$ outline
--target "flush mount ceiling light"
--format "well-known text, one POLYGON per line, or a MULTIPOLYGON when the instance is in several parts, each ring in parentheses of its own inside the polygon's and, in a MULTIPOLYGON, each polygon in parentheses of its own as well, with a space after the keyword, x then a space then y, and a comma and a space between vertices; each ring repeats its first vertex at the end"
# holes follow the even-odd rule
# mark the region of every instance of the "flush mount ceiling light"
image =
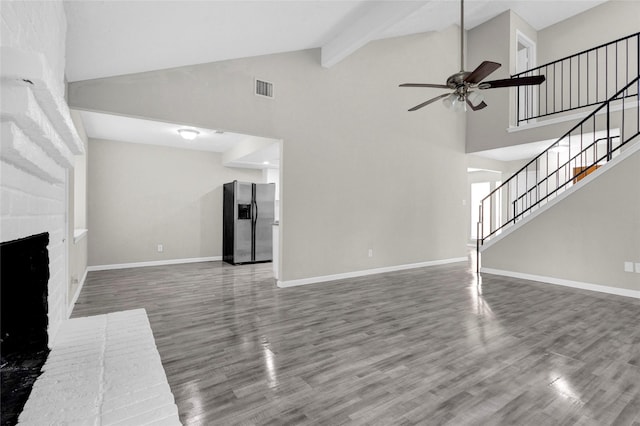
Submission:
POLYGON ((200 132, 196 130, 192 129, 180 129, 177 131, 183 139, 188 140, 193 140, 198 136, 200 132))

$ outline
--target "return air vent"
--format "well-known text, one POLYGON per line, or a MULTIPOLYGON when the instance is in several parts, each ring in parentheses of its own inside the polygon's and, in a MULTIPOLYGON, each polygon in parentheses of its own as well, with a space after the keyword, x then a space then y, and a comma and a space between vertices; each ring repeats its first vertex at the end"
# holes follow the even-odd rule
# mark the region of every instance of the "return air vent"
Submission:
POLYGON ((255 95, 270 98, 274 98, 273 83, 258 79, 255 79, 255 95))

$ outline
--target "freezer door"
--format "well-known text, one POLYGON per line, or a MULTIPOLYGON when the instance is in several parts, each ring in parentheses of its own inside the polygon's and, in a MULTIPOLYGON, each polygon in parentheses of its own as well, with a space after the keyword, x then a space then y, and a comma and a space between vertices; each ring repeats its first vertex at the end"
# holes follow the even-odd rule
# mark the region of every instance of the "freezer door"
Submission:
POLYGON ((272 233, 274 218, 275 190, 275 184, 255 184, 255 197, 256 214, 255 225, 255 261, 271 261, 273 256, 272 253, 272 233))
POLYGON ((223 261, 234 264, 234 242, 235 220, 235 184, 232 182, 223 185, 223 261))
POLYGON ((235 226, 234 233, 234 263, 243 263, 252 261, 252 221, 250 212, 252 208, 252 183, 239 182, 235 181, 235 188, 234 219, 235 226))

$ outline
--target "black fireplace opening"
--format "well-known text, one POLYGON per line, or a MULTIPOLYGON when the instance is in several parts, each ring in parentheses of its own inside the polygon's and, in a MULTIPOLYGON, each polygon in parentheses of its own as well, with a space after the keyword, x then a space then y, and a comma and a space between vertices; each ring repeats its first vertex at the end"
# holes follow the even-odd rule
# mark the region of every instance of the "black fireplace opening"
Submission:
POLYGON ((2 384, 0 388, 1 418, 1 425, 15 425, 49 352, 48 345, 48 303, 49 260, 48 253, 49 233, 44 233, 0 244, 0 379, 2 384))

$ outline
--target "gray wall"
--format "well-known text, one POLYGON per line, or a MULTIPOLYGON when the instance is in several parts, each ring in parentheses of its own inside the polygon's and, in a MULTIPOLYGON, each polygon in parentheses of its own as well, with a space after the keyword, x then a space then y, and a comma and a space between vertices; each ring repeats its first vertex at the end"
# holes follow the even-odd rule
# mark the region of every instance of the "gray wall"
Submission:
POLYGON ((543 64, 599 45, 640 31, 640 2, 625 0, 610 0, 560 23, 545 28, 538 33, 538 63, 543 64))
POLYGON ((222 154, 123 142, 89 139, 90 155, 88 165, 89 178, 88 237, 90 266, 190 258, 222 256, 222 184, 236 179, 247 181, 262 182, 261 170, 227 168, 222 165, 222 154), (164 252, 157 253, 157 244, 164 244, 164 252))
POLYGON ((482 254, 483 267, 633 290, 640 291, 640 274, 623 272, 623 261, 640 262, 640 193, 637 186, 640 181, 640 150, 629 157, 534 219, 485 249, 482 254))
MULTIPOLYGON (((487 80, 509 78, 515 70, 516 30, 520 30, 531 40, 536 41, 536 33, 529 25, 513 12, 507 11, 468 32, 468 62, 466 68, 470 71, 485 60, 496 62, 502 65, 499 69, 490 75, 487 80)), ((467 152, 475 152, 504 146, 513 145, 507 130, 515 113, 514 89, 492 89, 482 91, 488 107, 469 114, 467 121, 467 152)))
MULTIPOLYGON (((506 78, 515 71, 516 30, 521 31, 529 38, 537 42, 537 64, 540 65, 622 37, 640 31, 640 2, 611 0, 583 13, 537 32, 517 15, 512 12, 506 12, 468 32, 469 68, 478 64, 484 59, 496 61, 504 65, 497 71, 489 79, 506 78)), ((514 89, 483 90, 490 107, 470 115, 467 124, 467 139, 466 152, 473 152, 525 143, 559 138, 574 126, 580 120, 574 120, 516 132, 508 132, 507 128, 514 122, 515 110, 515 96, 514 89)), ((583 111, 590 111, 594 108, 587 108, 583 111)))
MULTIPOLYGON (((451 113, 438 103, 413 114, 406 109, 440 93, 440 91, 398 88, 398 83, 416 81, 444 81, 458 66, 458 31, 454 26, 446 31, 372 42, 329 70, 319 66, 319 49, 235 60, 70 84, 70 103, 77 107, 157 119, 283 139, 281 206, 282 280, 290 280, 426 261, 465 256, 467 206, 462 203, 467 193, 465 150, 465 115, 451 113), (251 93, 255 77, 274 82, 276 98, 272 100, 256 97, 251 93), (375 251, 371 259, 367 254, 369 247, 375 251)), ((101 231, 97 223, 89 229, 93 236, 90 252, 94 252, 105 236, 92 233, 101 231)), ((123 253, 108 262, 138 260, 123 253)), ((96 163, 90 163, 90 176, 100 174, 96 163)), ((92 158, 100 158, 101 154, 93 143, 92 158)), ((126 245, 128 235, 118 235, 120 244, 126 245)), ((122 203, 118 196, 109 203, 122 203)))

